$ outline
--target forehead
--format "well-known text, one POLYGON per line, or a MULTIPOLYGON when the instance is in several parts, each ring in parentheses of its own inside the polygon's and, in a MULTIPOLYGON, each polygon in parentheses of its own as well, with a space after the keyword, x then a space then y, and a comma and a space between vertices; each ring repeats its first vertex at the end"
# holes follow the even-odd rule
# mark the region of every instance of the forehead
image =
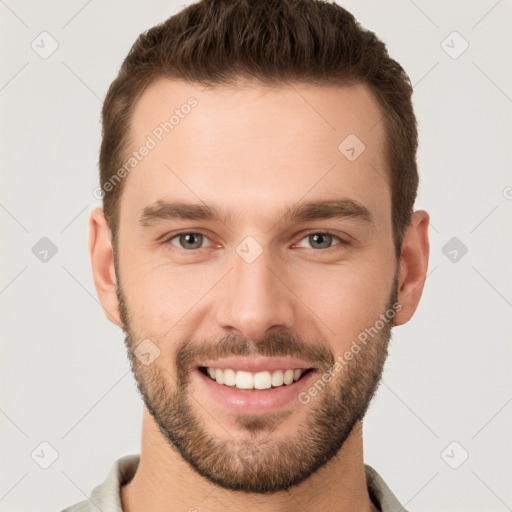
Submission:
POLYGON ((202 200, 219 205, 226 211, 243 209, 247 216, 262 218, 266 211, 270 214, 303 198, 312 199, 348 197, 371 208, 377 217, 390 215, 390 195, 388 173, 384 152, 385 142, 381 109, 373 93, 363 84, 342 87, 293 84, 274 87, 244 83, 206 88, 198 84, 176 80, 158 79, 147 88, 135 106, 130 125, 130 153, 138 153, 127 175, 121 202, 121 217, 139 214, 148 205, 163 199, 202 200))

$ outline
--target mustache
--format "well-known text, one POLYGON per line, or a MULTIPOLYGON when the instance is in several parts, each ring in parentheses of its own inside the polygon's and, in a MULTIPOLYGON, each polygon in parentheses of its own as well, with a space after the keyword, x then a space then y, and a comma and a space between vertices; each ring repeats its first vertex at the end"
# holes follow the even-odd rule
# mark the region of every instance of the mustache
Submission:
POLYGON ((314 340, 310 341, 303 339, 294 333, 282 331, 283 332, 272 332, 260 340, 249 340, 240 334, 230 333, 216 342, 196 341, 191 337, 183 341, 176 352, 175 359, 176 368, 181 376, 185 376, 190 370, 195 365, 200 361, 235 356, 291 357, 303 360, 311 364, 314 368, 326 370, 335 363, 335 356, 331 348, 327 345, 314 340))

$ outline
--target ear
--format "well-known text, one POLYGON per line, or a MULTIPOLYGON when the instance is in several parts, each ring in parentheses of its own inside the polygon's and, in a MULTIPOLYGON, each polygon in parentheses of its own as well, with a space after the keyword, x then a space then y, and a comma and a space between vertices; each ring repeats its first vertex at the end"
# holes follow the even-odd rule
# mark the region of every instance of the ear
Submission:
POLYGON ((429 252, 430 250, 428 236, 429 216, 426 211, 420 210, 413 213, 411 219, 411 223, 405 231, 402 245, 400 263, 398 283, 398 302, 403 306, 396 316, 394 325, 401 325, 406 323, 413 315, 419 303, 421 297, 428 268, 429 252))
POLYGON ((116 277, 115 272, 113 250, 111 242, 111 232, 104 215, 103 209, 99 207, 91 211, 89 222, 89 248, 94 282, 97 293, 104 310, 107 319, 116 325, 122 328, 122 323, 119 312, 116 291, 116 277))

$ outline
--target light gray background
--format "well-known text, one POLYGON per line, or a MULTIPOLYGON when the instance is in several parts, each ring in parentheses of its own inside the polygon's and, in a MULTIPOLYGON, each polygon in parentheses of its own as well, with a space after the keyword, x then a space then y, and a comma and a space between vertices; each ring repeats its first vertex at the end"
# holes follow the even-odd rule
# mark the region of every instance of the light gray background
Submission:
MULTIPOLYGON (((0 275, 0 311, 2 324, 0 422, 1 440, 0 511, 58 511, 84 498, 103 480, 116 457, 139 452, 142 408, 125 353, 122 331, 108 323, 97 300, 90 269, 87 239, 88 212, 100 203, 91 194, 96 185, 101 101, 136 35, 180 9, 183 3, 158 1, 28 1, 0 0, 0 42, 1 160, 0 217, 2 240, 0 275), (43 30, 49 32, 60 47, 44 60, 30 46, 43 30), (31 248, 44 236, 58 247, 58 252, 45 263, 36 258, 31 248), (37 464, 50 461, 51 451, 45 440, 59 455, 47 470, 37 464)), ((431 257, 421 306, 409 324, 396 328, 383 382, 365 421, 365 460, 378 470, 404 505, 412 511, 512 511, 512 408, 511 363, 512 293, 510 265, 512 254, 512 179, 511 170, 512 115, 511 0, 451 1, 350 1, 340 2, 387 43, 390 54, 404 66, 415 87, 414 101, 420 128, 419 166, 421 182, 417 207, 431 213, 431 257), (445 245, 456 236, 469 250, 454 262, 445 245), (463 41, 452 34, 456 30, 470 46, 458 59, 451 56, 462 48, 463 41), (451 469, 464 458, 466 451, 470 457, 457 469, 451 469)))

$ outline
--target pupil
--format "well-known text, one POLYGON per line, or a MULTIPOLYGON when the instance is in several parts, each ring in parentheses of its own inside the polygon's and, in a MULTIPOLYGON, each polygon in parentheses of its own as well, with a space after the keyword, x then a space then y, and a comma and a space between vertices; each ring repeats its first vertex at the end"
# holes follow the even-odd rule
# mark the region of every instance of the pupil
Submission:
POLYGON ((314 243, 319 243, 324 248, 329 245, 330 235, 324 234, 313 234, 315 235, 311 235, 311 237, 314 241, 314 243), (322 239, 324 240, 323 245, 322 243, 322 239))
POLYGON ((185 243, 181 245, 185 245, 189 244, 189 249, 191 244, 193 247, 191 248, 197 248, 201 246, 201 242, 199 237, 202 235, 190 233, 188 234, 182 235, 183 238, 185 242, 185 243), (196 241, 194 244, 193 240, 195 238, 199 239, 199 242, 196 241))

